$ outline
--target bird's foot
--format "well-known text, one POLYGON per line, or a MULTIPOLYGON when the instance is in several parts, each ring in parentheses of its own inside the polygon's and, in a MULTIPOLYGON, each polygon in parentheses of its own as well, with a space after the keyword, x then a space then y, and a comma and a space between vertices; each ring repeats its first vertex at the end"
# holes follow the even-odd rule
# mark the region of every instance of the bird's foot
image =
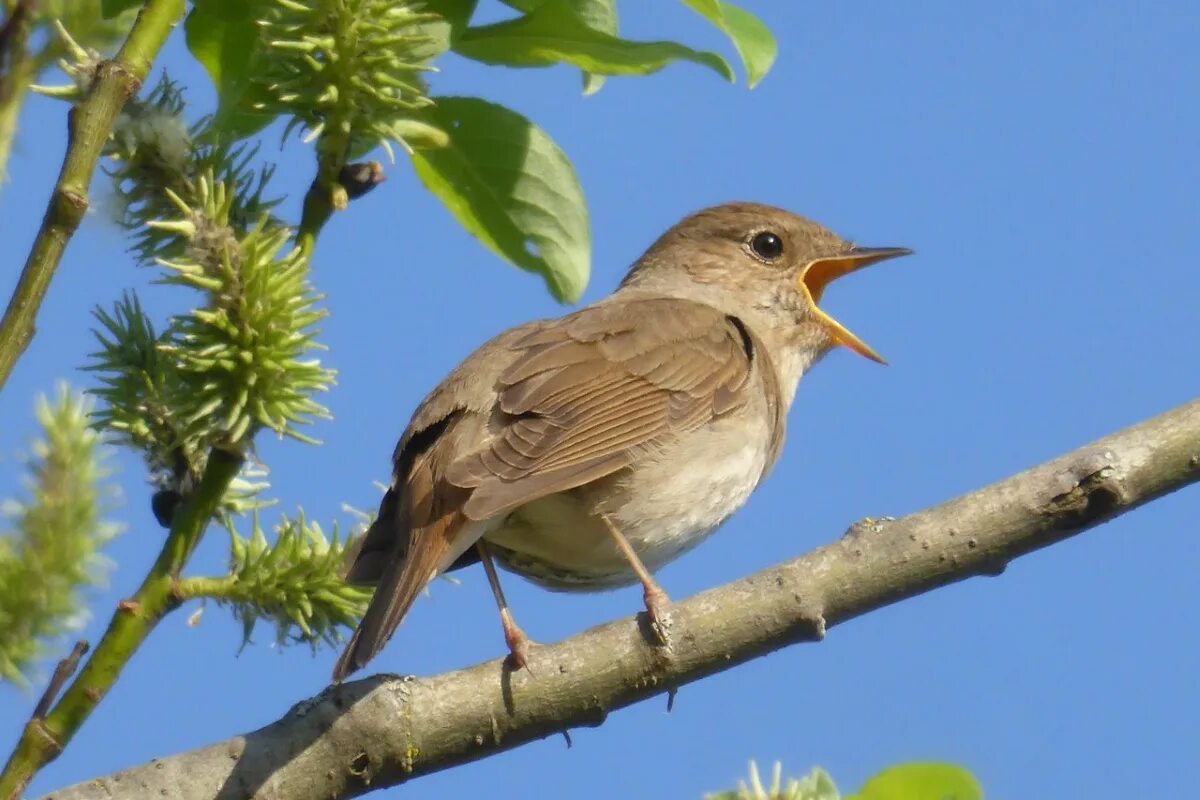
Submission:
POLYGON ((656 643, 662 646, 669 646, 670 611, 671 601, 667 594, 657 584, 651 583, 644 587, 644 603, 648 615, 651 631, 656 639, 656 643))
POLYGON ((528 659, 529 647, 532 641, 515 622, 506 608, 500 612, 505 641, 509 650, 508 663, 515 670, 528 669, 528 659))

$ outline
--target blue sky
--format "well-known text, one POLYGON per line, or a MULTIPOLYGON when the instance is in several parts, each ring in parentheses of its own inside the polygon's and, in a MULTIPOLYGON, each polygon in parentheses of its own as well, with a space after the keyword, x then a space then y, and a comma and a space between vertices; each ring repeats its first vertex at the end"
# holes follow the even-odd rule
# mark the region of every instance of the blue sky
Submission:
MULTIPOLYGON (((652 238, 687 212, 731 198, 770 202, 812 217, 865 245, 909 245, 918 255, 863 272, 829 290, 823 305, 890 359, 887 369, 838 352, 802 381, 781 463, 745 509, 704 545, 660 572, 664 588, 678 599, 812 549, 863 516, 902 515, 1014 472, 1195 397, 1200 386, 1199 330, 1200 143, 1200 9, 1192 2, 1047 4, 1040 2, 746 3, 772 26, 782 45, 776 68, 755 91, 728 85, 695 65, 676 66, 648 79, 612 79, 597 96, 582 99, 572 70, 496 70, 447 58, 432 85, 441 94, 473 94, 511 105, 542 125, 574 159, 591 209, 595 267, 585 301, 605 296, 652 238)), ((1093 532, 1014 562, 1003 576, 954 585, 835 628, 823 644, 793 647, 681 690, 672 714, 659 698, 611 716, 602 728, 576 731, 569 753, 559 737, 419 781, 408 793, 517 799, 552 789, 573 797, 693 797, 734 784, 751 757, 798 774, 819 763, 848 791, 884 765, 917 758, 955 761, 975 771, 991 798, 1191 796, 1200 777, 1196 575, 1200 492, 1175 494, 1093 532)), ((316 519, 344 518, 339 505, 372 506, 391 451, 416 402, 459 359, 495 332, 531 318, 561 313, 537 279, 504 266, 464 233, 400 163, 383 186, 331 222, 318 247, 314 276, 332 311, 323 336, 340 381, 328 399, 336 421, 319 425, 320 449, 263 438, 261 451, 284 509, 300 504, 316 519)), ((266 630, 239 655, 239 628, 222 609, 210 606, 194 629, 179 612, 160 627, 62 758, 36 780, 35 793, 261 726, 325 685, 335 653, 271 648, 266 630)), ((18 453, 32 435, 32 397, 61 378, 87 383, 73 368, 90 348, 88 309, 151 277, 128 262, 115 229, 94 213, 73 242, 41 313, 38 336, 0 398, 0 490, 14 491, 18 453)), ((483 574, 471 569, 460 586, 437 582, 372 668, 430 675, 501 655, 503 644, 483 574)), ((0 194, 0 275, 15 278, 63 153, 63 106, 36 100, 27 108, 10 181, 0 194)), ((550 641, 641 608, 636 589, 586 597, 550 594, 511 577, 505 583, 516 617, 535 640, 550 641)), ((86 635, 94 640, 114 603, 136 585, 161 541, 137 458, 118 455, 128 528, 108 552, 117 565, 86 635)), ((622 3, 624 34, 723 49, 723 39, 672 2, 622 3)), ((295 218, 312 163, 295 140, 283 149, 277 187, 293 193, 284 211, 295 218)), ((0 749, 6 751, 34 699, 0 687, 0 749)), ((163 63, 192 86, 193 109, 204 111, 211 95, 176 39, 163 63)), ((194 574, 220 571, 225 541, 214 530, 194 560, 194 574)), ((162 314, 187 302, 175 289, 145 287, 142 300, 162 314)))

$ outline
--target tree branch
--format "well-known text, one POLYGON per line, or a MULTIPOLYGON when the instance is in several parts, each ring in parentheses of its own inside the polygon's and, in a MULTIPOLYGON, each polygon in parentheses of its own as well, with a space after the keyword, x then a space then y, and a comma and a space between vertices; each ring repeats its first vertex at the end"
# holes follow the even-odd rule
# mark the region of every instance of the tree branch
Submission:
POLYGON ((898 520, 864 520, 852 526, 839 540, 799 558, 674 605, 670 651, 652 647, 632 619, 599 626, 558 644, 532 647, 531 671, 509 672, 500 660, 426 679, 377 676, 329 688, 292 708, 282 719, 257 731, 48 794, 55 800, 90 798, 205 798, 286 797, 292 800, 352 797, 505 750, 572 727, 601 725, 607 713, 796 642, 821 640, 826 628, 911 596, 969 577, 1000 574, 1011 559, 1079 533, 1200 479, 1200 399, 1006 480, 898 520))
POLYGON ((137 92, 170 31, 182 16, 185 9, 184 0, 147 0, 121 49, 113 59, 101 63, 87 97, 68 113, 68 146, 62 167, 40 228, 0 325, 0 388, 4 384, 34 334, 34 320, 67 244, 77 228, 89 205, 87 194, 95 167, 113 124, 126 101, 137 92))

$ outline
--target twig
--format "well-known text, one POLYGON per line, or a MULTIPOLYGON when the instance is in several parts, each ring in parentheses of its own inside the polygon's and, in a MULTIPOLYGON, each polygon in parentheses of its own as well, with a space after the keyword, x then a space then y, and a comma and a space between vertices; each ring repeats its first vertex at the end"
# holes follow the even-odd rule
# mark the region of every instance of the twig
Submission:
POLYGON ((121 797, 127 800, 206 800, 210 798, 278 796, 294 800, 348 798, 488 756, 575 726, 600 725, 609 712, 794 643, 822 639, 825 629, 903 599, 965 578, 999 574, 1010 560, 1089 529, 1163 495, 1200 480, 1200 404, 1200 399, 1016 476, 899 520, 865 520, 851 527, 841 539, 804 556, 674 605, 671 653, 647 644, 633 618, 600 626, 557 644, 531 648, 536 673, 506 671, 502 659, 424 680, 383 675, 335 686, 293 707, 282 719, 257 731, 52 793, 53 800, 121 797))
MULTIPOLYGON (((352 138, 353 109, 344 101, 338 103, 330 112, 316 143, 317 171, 304 199, 301 220, 297 233, 297 243, 307 258, 311 259, 318 234, 335 211, 345 209, 350 199, 350 195, 341 180, 352 138)), ((338 97, 348 96, 344 86, 338 97)))
POLYGON ((342 170, 346 165, 346 155, 350 145, 349 131, 338 133, 338 127, 333 123, 338 120, 331 120, 317 141, 317 173, 304 197, 304 209, 300 214, 300 227, 296 234, 296 242, 307 257, 311 259, 313 249, 317 244, 317 237, 335 211, 344 211, 351 197, 340 181, 342 170))
POLYGON ((39 230, 0 325, 0 389, 5 384, 17 361, 33 337, 35 318, 62 255, 89 206, 87 194, 96 164, 114 121, 127 100, 137 92, 170 31, 186 10, 184 0, 147 0, 116 57, 101 63, 88 95, 68 113, 68 145, 62 168, 39 230))
POLYGON ((177 581, 174 592, 182 602, 195 599, 211 599, 226 602, 243 599, 242 595, 238 593, 238 583, 234 577, 226 575, 219 577, 203 577, 199 576, 184 578, 177 581))
POLYGON ((68 655, 59 661, 45 690, 31 715, 32 720, 42 720, 67 679, 74 673, 81 658, 87 653, 89 646, 85 640, 78 640, 68 655))

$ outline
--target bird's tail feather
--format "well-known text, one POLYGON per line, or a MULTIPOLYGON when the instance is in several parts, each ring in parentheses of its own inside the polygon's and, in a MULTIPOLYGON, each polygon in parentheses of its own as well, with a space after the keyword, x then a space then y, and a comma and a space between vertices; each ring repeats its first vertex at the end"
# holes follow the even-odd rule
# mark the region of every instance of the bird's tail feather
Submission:
POLYGON ((446 566, 445 561, 457 558, 461 551, 451 554, 451 549, 463 531, 467 521, 460 513, 452 513, 435 521, 428 527, 413 529, 407 557, 392 559, 384 568, 374 595, 362 620, 337 662, 333 672, 333 681, 339 681, 366 665, 390 639, 429 580, 446 566))

